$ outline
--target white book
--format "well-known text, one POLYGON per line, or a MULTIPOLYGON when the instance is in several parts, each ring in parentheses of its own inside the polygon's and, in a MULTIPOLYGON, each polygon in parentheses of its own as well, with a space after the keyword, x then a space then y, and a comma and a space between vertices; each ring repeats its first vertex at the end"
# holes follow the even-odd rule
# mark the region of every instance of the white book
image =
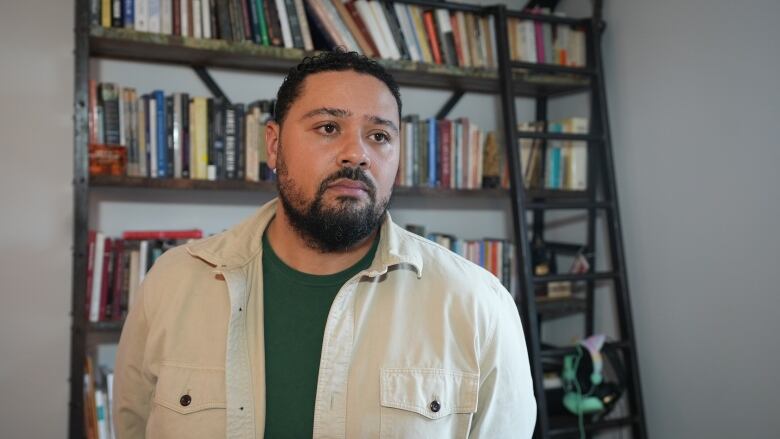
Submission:
POLYGON ((366 0, 356 0, 354 4, 360 16, 364 22, 366 27, 371 35, 372 40, 373 40, 381 58, 386 59, 390 59, 392 53, 385 43, 383 34, 380 30, 379 25, 374 14, 373 9, 366 0))
POLYGON ((181 0, 180 7, 180 29, 181 33, 180 35, 184 37, 191 36, 191 31, 189 28, 189 15, 188 0, 181 0))
POLYGON ((323 0, 322 4, 326 13, 336 28, 337 31, 345 41, 348 50, 362 53, 362 51, 356 40, 343 21, 335 7, 329 0, 323 0))
POLYGON ((149 176, 153 178, 158 176, 157 143, 157 119, 156 115, 157 109, 156 100, 153 95, 150 95, 148 100, 149 104, 147 115, 148 115, 147 119, 149 123, 149 159, 148 164, 150 172, 149 176))
POLYGON ((211 19, 211 15, 210 0, 201 0, 201 11, 202 33, 202 37, 206 39, 212 39, 211 19))
POLYGON ((161 33, 162 29, 161 24, 161 6, 162 8, 161 0, 144 0, 147 2, 148 26, 148 31, 154 33, 161 33))
POLYGON ((521 28, 523 36, 523 47, 522 52, 524 57, 523 61, 531 63, 537 63, 536 43, 534 23, 528 20, 523 20, 521 23, 521 28))
POLYGON ((107 418, 106 395, 104 391, 100 390, 95 390, 95 396, 96 412, 98 431, 98 439, 110 439, 110 434, 108 428, 107 418))
POLYGON ((282 32, 282 36, 283 42, 285 48, 294 48, 289 22, 289 20, 284 0, 275 0, 282 32))
POLYGON ((173 93, 173 127, 172 131, 173 139, 173 158, 174 178, 181 178, 183 165, 182 160, 182 142, 183 138, 182 133, 182 120, 181 93, 173 93))
POLYGON ((192 36, 195 38, 202 38, 202 25, 201 10, 202 6, 201 0, 193 0, 192 14, 193 12, 193 23, 192 36))
POLYGON ((305 51, 312 51, 314 48, 308 21, 303 3, 303 0, 295 0, 294 2, 296 11, 298 16, 298 20, 301 34, 303 39, 304 47, 305 51))
POLYGON ((488 15, 488 26, 489 32, 488 37, 492 43, 488 46, 491 51, 492 55, 493 65, 489 66, 496 69, 498 60, 497 51, 495 24, 495 19, 493 15, 488 15))
POLYGON ((253 107, 251 111, 246 114, 245 121, 246 145, 245 170, 246 181, 259 181, 259 165, 258 161, 259 145, 259 107, 253 107))
POLYGON ((105 235, 97 231, 95 239, 95 247, 92 277, 92 288, 90 297, 89 312, 89 322, 97 322, 99 319, 101 296, 102 284, 102 278, 105 250, 105 235))
POLYGON ((113 372, 106 373, 107 397, 107 409, 106 411, 108 422, 109 435, 111 439, 116 439, 116 431, 114 423, 113 412, 114 399, 113 398, 113 388, 114 376, 113 372))
POLYGON ((160 15, 160 25, 161 33, 168 35, 171 35, 173 32, 173 19, 172 0, 161 0, 160 15))
POLYGON ((410 58, 414 61, 422 61, 422 56, 420 52, 415 33, 412 27, 407 5, 399 3, 393 3, 393 7, 397 16, 410 58))
POLYGON ((135 0, 134 7, 134 28, 136 31, 145 32, 149 30, 148 19, 148 10, 149 0, 135 0))
MULTIPOLYGON (((567 165, 567 188, 574 190, 583 190, 587 189, 587 143, 584 141, 570 141, 568 146, 569 150, 569 162, 567 165)), ((588 134, 588 118, 578 117, 571 117, 565 125, 567 132, 577 134, 588 134)))
POLYGON ((147 268, 148 262, 148 258, 149 244, 147 240, 142 240, 139 244, 139 269, 138 273, 139 277, 138 280, 139 286, 144 279, 146 275, 147 268))
POLYGON ((390 30, 389 24, 386 16, 383 10, 383 6, 379 4, 376 0, 369 0, 368 3, 371 7, 377 23, 378 23, 380 32, 383 35, 384 43, 388 48, 391 55, 391 59, 397 60, 401 59, 401 55, 390 30))

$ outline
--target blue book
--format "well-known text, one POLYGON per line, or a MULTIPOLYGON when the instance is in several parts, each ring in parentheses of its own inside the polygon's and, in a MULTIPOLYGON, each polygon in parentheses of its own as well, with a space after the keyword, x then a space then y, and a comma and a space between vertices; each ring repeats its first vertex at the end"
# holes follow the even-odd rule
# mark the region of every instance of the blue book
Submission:
POLYGON ((122 0, 123 8, 124 6, 123 21, 124 27, 132 29, 134 28, 134 6, 135 0, 122 0))
POLYGON ((168 153, 167 141, 166 118, 165 108, 166 104, 164 92, 160 90, 156 90, 152 92, 156 103, 156 119, 157 159, 157 177, 167 177, 168 162, 167 151, 168 153))
POLYGON ((436 187, 437 175, 436 176, 437 146, 437 124, 435 118, 432 117, 428 119, 428 127, 429 131, 428 142, 428 187, 436 187))

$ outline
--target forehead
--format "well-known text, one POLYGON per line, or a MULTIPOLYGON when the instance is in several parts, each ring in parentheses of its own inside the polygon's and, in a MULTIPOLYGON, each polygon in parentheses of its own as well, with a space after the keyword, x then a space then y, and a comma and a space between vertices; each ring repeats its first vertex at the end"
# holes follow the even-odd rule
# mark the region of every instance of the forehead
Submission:
POLYGON ((377 116, 398 122, 398 107, 395 98, 385 83, 373 76, 352 71, 331 71, 312 74, 306 78, 302 84, 301 92, 290 107, 290 113, 300 116, 314 109, 323 107, 344 109, 359 117, 367 115, 372 116, 377 116))

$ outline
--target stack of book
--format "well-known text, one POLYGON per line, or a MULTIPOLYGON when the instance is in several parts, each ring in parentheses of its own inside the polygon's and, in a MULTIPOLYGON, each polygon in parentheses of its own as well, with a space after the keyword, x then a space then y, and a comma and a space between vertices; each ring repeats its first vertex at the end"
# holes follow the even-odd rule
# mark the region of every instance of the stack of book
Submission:
POLYGON ((83 380, 84 396, 85 434, 86 439, 112 439, 115 435, 112 416, 113 396, 113 371, 102 367, 95 369, 91 358, 87 356, 83 380))
MULTIPOLYGON (((510 58, 514 61, 518 61, 559 65, 573 67, 586 67, 585 31, 563 24, 557 25, 543 22, 510 18, 508 22, 508 34, 510 50, 510 58)), ((530 12, 538 14, 549 14, 549 9, 533 8, 530 12)))
MULTIPOLYGON (((538 139, 520 139, 521 160, 525 187, 531 189, 575 190, 580 191, 587 189, 587 142, 578 140, 572 141, 550 140, 546 142, 538 139)), ((548 133, 588 134, 588 119, 581 117, 573 117, 557 121, 546 123, 542 121, 522 122, 518 126, 519 131, 538 132, 545 132, 545 125, 548 133)))
POLYGON ((112 83, 100 83, 90 80, 89 97, 89 145, 117 145, 126 149, 126 176, 158 178, 182 178, 215 180, 234 179, 253 181, 272 180, 273 176, 266 163, 265 123, 270 116, 272 101, 262 100, 247 104, 229 104, 220 98, 191 97, 186 93, 165 94, 161 89, 139 96, 135 89, 112 83))
POLYGON ((123 233, 121 238, 114 239, 94 230, 89 231, 88 246, 86 313, 90 322, 123 321, 133 303, 138 286, 158 257, 167 250, 190 240, 202 238, 201 230, 158 231, 128 231, 123 233))
POLYGON ((495 138, 495 134, 491 132, 486 133, 467 118, 460 118, 455 120, 430 118, 422 119, 417 115, 411 115, 403 118, 401 125, 401 144, 399 170, 395 185, 410 187, 426 187, 450 189, 472 189, 498 187, 500 183, 501 169, 503 157, 495 138))
POLYGON ((464 67, 497 68, 494 18, 429 6, 420 6, 374 0, 92 0, 91 23, 105 27, 126 28, 141 32, 147 32, 195 38, 247 41, 261 45, 308 50, 325 49, 341 46, 372 57, 397 60, 402 59, 413 61, 464 67))
POLYGON ((498 278, 507 290, 511 292, 515 282, 514 269, 514 246, 510 241, 501 239, 464 240, 449 234, 432 232, 427 234, 425 226, 408 224, 405 228, 410 231, 426 238, 440 245, 484 268, 498 278))

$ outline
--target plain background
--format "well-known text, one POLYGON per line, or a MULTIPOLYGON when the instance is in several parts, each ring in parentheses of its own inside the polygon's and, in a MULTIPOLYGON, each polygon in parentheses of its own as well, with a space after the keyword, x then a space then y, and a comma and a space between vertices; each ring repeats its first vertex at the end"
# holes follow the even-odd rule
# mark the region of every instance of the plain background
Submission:
MULTIPOLYGON (((776 139, 780 116, 780 59, 778 55, 780 3, 775 0, 748 1, 705 0, 607 1, 604 14, 608 25, 603 46, 625 245, 649 430, 652 438, 690 438, 773 437, 780 428, 775 364, 780 364, 779 321, 775 316, 780 311, 779 232, 780 142, 776 139)), ((19 2, 4 0, 0 6, 0 213, 0 437, 58 438, 67 435, 72 217, 73 4, 69 1, 35 0, 19 2)), ((263 197, 227 194, 214 201, 197 194, 165 210, 171 197, 161 193, 145 204, 161 209, 158 218, 175 224, 186 216, 213 232, 250 212, 263 197)), ((165 68, 169 78, 160 83, 149 68, 106 62, 93 65, 97 76, 148 90, 189 81, 181 90, 203 90, 192 75, 177 80, 175 68, 165 68), (133 80, 133 71, 148 72, 133 80)), ((439 231, 458 231, 475 220, 481 229, 506 233, 506 203, 476 202, 454 209, 460 219, 441 224, 439 231)), ((150 215, 138 215, 139 200, 107 193, 111 201, 93 207, 108 230, 113 217, 129 213, 128 223, 144 226, 150 215)), ((397 220, 434 224, 453 208, 411 200, 399 202, 397 220)), ((271 96, 279 77, 259 80, 256 91, 243 88, 252 79, 229 72, 214 73, 229 93, 248 93, 255 98, 271 96)), ((468 96, 455 110, 489 128, 496 105, 494 97, 468 96)), ((448 95, 403 89, 410 111, 429 115, 448 95)))

